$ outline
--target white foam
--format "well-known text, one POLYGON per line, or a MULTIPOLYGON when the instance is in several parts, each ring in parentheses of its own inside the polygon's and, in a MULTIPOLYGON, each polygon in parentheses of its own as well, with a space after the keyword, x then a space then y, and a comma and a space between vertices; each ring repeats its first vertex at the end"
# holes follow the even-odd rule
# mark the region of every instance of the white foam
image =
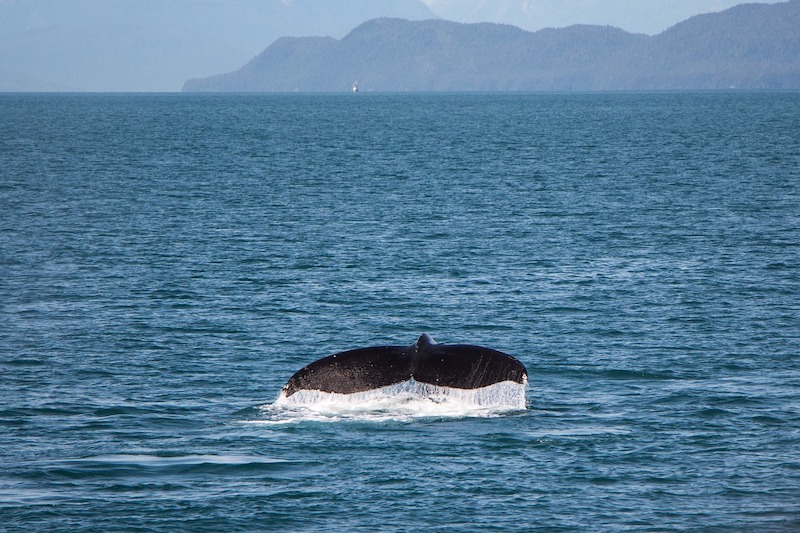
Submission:
POLYGON ((279 424, 307 421, 330 421, 355 420, 378 421, 394 420, 405 421, 421 418, 437 418, 486 417, 497 416, 525 410, 525 384, 507 381, 476 389, 459 389, 422 383, 412 380, 368 391, 349 394, 329 393, 316 390, 301 390, 288 397, 282 393, 273 404, 264 405, 259 408, 263 417, 254 423, 279 424))

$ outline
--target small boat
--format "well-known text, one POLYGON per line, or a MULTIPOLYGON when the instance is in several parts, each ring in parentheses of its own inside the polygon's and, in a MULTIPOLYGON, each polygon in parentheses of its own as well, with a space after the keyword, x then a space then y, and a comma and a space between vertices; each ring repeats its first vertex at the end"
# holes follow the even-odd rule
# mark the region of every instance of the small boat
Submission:
POLYGON ((358 92, 358 85, 356 80, 352 85, 352 92, 354 93, 358 92))

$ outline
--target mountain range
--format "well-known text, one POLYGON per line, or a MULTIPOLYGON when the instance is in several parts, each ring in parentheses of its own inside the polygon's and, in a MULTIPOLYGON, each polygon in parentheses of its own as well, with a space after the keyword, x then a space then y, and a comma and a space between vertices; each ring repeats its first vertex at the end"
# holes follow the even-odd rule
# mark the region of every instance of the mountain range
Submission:
POLYGON ((513 26, 489 23, 468 24, 436 20, 374 19, 360 25, 341 39, 326 37, 280 38, 235 72, 189 81, 184 85, 183 91, 277 92, 290 91, 345 91, 357 79, 360 90, 389 91, 621 90, 755 88, 800 88, 800 0, 771 4, 744 4, 716 13, 694 16, 654 36, 634 34, 609 26, 580 25, 529 32, 513 26))

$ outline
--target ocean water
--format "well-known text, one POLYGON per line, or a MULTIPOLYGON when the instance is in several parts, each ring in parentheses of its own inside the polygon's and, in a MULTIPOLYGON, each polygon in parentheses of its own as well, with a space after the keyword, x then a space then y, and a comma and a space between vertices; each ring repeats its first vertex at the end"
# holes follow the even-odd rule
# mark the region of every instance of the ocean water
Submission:
POLYGON ((0 95, 0 531, 462 531, 790 531, 800 529, 800 93, 719 92, 634 94, 0 95), (424 331, 442 342, 480 344, 510 353, 525 363, 530 377, 522 405, 504 405, 503 390, 484 394, 484 402, 464 393, 422 398, 411 388, 331 401, 308 397, 294 406, 276 402, 282 386, 299 367, 337 351, 379 344, 409 345, 424 331))

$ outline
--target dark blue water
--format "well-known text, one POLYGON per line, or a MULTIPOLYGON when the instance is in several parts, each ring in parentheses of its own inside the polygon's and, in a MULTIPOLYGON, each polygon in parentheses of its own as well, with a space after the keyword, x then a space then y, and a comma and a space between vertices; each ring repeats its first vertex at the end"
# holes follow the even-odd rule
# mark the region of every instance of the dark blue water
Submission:
POLYGON ((174 95, 0 95, 0 529, 12 531, 498 530, 792 530, 800 527, 800 94, 735 92, 683 94, 385 95, 200 96, 174 95), (528 368, 527 410, 488 415, 421 412, 414 416, 277 417, 269 408, 291 373, 314 359, 345 349, 376 344, 410 344, 424 331, 442 342, 482 344, 517 356, 528 368))

